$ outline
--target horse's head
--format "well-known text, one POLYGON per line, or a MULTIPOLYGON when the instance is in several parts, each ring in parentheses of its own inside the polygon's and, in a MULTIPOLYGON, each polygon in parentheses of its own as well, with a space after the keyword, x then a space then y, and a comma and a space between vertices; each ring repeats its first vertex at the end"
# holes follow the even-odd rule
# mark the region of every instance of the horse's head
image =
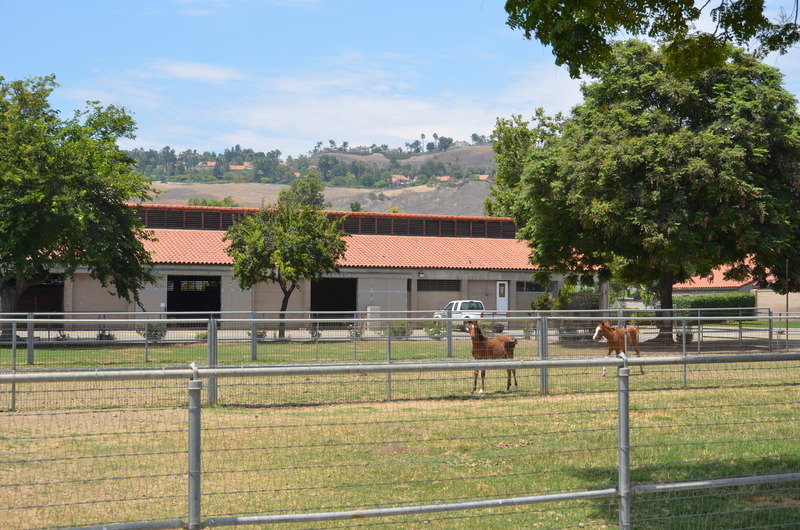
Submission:
POLYGON ((599 340, 600 336, 605 336, 605 332, 606 333, 611 330, 611 326, 606 322, 599 322, 596 327, 595 332, 591 340, 599 340))
POLYGON ((469 332, 471 336, 479 335, 481 333, 479 329, 476 321, 466 321, 466 325, 469 332))

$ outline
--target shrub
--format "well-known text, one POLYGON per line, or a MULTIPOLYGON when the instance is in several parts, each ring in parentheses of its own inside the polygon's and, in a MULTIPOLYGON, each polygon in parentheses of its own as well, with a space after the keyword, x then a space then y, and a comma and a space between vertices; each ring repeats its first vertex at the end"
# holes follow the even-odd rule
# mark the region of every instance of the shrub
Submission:
POLYGON ((96 336, 96 339, 100 341, 112 341, 116 339, 115 335, 113 333, 105 331, 99 331, 96 336))
POLYGON ((168 330, 165 322, 156 322, 154 323, 149 323, 136 326, 135 332, 149 341, 158 342, 164 339, 168 330))
POLYGON ((744 316, 751 316, 754 314, 755 300, 755 295, 751 293, 745 293, 735 292, 733 293, 726 293, 695 295, 681 295, 673 297, 673 305, 676 310, 686 310, 676 312, 676 316, 696 316, 697 310, 708 309, 724 309, 721 311, 715 311, 712 315, 719 316, 729 316, 733 317, 744 316))
MULTIPOLYGON (((679 329, 675 331, 675 339, 677 344, 683 344, 683 330, 679 329)), ((687 329, 686 334, 686 343, 688 344, 692 342, 693 337, 693 333, 687 329)))
POLYGON ((521 326, 522 328, 523 334, 526 339, 530 339, 535 336, 538 328, 537 322, 531 320, 523 321, 521 326))
MULTIPOLYGON (((412 332, 412 328, 408 322, 397 322, 393 321, 389 323, 389 333, 392 338, 406 338, 411 336, 412 332)), ((386 327, 381 327, 380 329, 376 330, 376 334, 380 336, 386 336, 386 327)))
POLYGON ((435 321, 428 322, 423 329, 426 334, 436 340, 439 340, 443 338, 446 332, 446 327, 445 323, 440 320, 433 320, 435 321))
MULTIPOLYGON (((263 329, 257 329, 255 333, 255 337, 257 342, 264 342, 268 340, 268 334, 267 330, 263 329)), ((252 332, 248 331, 248 336, 252 338, 253 334, 252 332)))

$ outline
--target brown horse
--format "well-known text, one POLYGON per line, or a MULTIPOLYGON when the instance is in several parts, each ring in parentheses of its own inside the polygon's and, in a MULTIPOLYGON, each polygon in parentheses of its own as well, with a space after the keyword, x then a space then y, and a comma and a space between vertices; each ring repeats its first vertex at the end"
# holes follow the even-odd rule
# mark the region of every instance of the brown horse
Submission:
MULTIPOLYGON (((599 340, 600 336, 606 338, 608 351, 607 355, 611 355, 615 351, 618 357, 620 353, 625 353, 625 350, 630 347, 634 349, 637 356, 641 355, 639 349, 639 329, 635 326, 626 326, 619 328, 611 325, 606 322, 599 322, 597 326, 592 340, 599 340)), ((640 366, 641 373, 644 373, 643 367, 640 366)), ((606 372, 605 366, 603 369, 603 376, 606 372)))
MULTIPOLYGON (((514 355, 514 349, 518 340, 502 335, 491 338, 485 338, 476 321, 469 321, 466 323, 472 339, 472 354, 475 359, 513 359, 514 355)), ((506 370, 508 375, 506 392, 511 389, 511 379, 513 373, 514 385, 516 390, 518 387, 515 369, 506 370)), ((481 388, 479 393, 483 393, 484 389, 484 383, 486 370, 480 370, 481 374, 481 388)), ((475 370, 472 393, 476 391, 478 374, 479 370, 475 370)))

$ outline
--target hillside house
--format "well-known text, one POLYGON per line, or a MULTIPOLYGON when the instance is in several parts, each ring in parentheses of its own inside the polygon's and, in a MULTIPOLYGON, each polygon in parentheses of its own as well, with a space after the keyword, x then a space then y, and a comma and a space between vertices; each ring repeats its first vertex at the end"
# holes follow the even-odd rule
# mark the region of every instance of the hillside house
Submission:
POLYGON ((410 179, 406 175, 391 175, 389 185, 392 187, 397 187, 406 186, 410 183, 410 179))

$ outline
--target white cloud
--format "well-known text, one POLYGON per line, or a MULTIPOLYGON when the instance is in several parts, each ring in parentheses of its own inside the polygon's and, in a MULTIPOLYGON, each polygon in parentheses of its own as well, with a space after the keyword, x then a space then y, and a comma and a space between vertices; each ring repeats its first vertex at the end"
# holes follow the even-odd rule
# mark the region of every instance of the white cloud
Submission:
POLYGON ((245 74, 234 68, 210 64, 186 61, 182 61, 166 59, 161 59, 154 62, 150 65, 151 71, 156 75, 162 77, 204 82, 219 83, 235 80, 241 80, 247 77, 245 74))

